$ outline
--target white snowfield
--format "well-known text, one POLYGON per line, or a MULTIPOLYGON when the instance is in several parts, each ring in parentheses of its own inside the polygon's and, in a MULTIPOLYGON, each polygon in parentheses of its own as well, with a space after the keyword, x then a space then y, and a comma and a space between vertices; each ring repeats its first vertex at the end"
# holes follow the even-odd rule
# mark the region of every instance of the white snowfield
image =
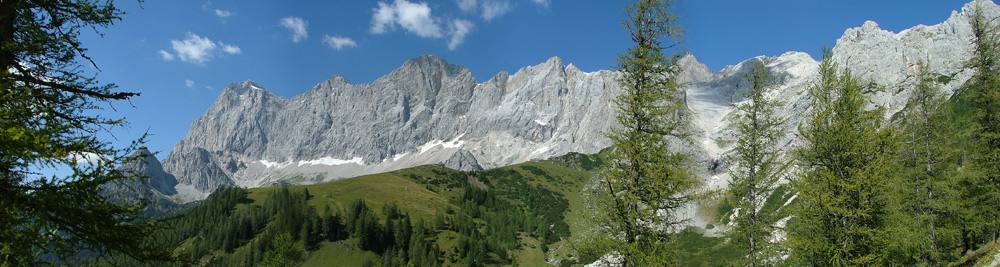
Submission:
POLYGON ((325 157, 320 159, 312 160, 300 161, 298 164, 299 168, 304 165, 317 165, 336 166, 340 165, 349 164, 364 165, 363 157, 355 157, 349 160, 337 159, 330 157, 325 157))
POLYGON ((462 134, 447 142, 442 141, 444 140, 433 140, 420 146, 419 149, 420 150, 419 154, 423 154, 430 150, 438 147, 439 146, 443 148, 458 148, 462 146, 465 142, 460 139, 465 135, 462 134))

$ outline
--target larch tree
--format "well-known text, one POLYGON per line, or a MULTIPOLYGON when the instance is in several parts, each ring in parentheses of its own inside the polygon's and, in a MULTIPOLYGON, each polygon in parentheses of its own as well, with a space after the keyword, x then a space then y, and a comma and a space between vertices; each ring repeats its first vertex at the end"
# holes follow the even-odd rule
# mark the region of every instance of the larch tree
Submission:
POLYGON ((22 266, 39 264, 53 259, 66 262, 84 250, 104 254, 114 253, 145 261, 171 259, 170 251, 150 241, 150 236, 161 225, 142 216, 143 203, 122 203, 101 192, 100 185, 136 178, 115 169, 139 145, 138 141, 123 149, 115 148, 109 142, 98 139, 97 134, 110 128, 125 126, 126 121, 97 115, 100 104, 134 98, 138 93, 116 91, 115 84, 104 84, 85 72, 84 62, 93 65, 78 37, 82 29, 108 27, 124 14, 110 2, 61 0, 57 1, 0 0, 0 266, 22 266), (45 175, 39 170, 60 167, 72 173, 45 175), (96 162, 84 163, 82 159, 90 159, 96 162))
POLYGON ((939 92, 938 79, 940 75, 932 73, 928 62, 919 62, 914 69, 915 85, 908 102, 908 107, 902 112, 899 139, 898 159, 900 182, 895 184, 895 195, 898 206, 897 229, 894 231, 898 256, 894 261, 900 263, 939 265, 953 259, 951 251, 959 245, 958 217, 960 204, 957 190, 959 163, 956 159, 958 154, 954 141, 958 130, 949 122, 953 117, 950 107, 945 106, 946 98, 939 92))
POLYGON ((674 1, 654 0, 639 0, 626 7, 625 12, 628 18, 623 24, 635 44, 624 54, 619 54, 617 69, 623 74, 619 81, 624 93, 613 100, 617 110, 617 121, 621 126, 607 131, 606 135, 612 142, 607 166, 602 171, 594 202, 599 233, 590 241, 594 253, 613 256, 620 266, 658 266, 675 264, 674 250, 670 246, 674 233, 683 222, 674 214, 688 199, 685 194, 694 184, 694 180, 684 167, 688 157, 669 149, 671 143, 679 140, 687 126, 686 117, 683 113, 682 89, 674 77, 681 71, 676 62, 681 53, 665 56, 665 50, 676 48, 683 31, 677 24, 679 17, 669 13, 674 1), (663 41, 669 42, 665 47, 663 41))
POLYGON ((768 92, 782 83, 783 79, 769 71, 763 63, 757 62, 751 70, 742 75, 750 87, 740 95, 746 100, 735 105, 736 113, 732 120, 732 126, 739 137, 732 151, 735 153, 733 166, 730 170, 732 180, 728 188, 727 195, 729 201, 738 212, 733 219, 734 227, 727 234, 746 256, 739 259, 738 265, 749 266, 767 265, 767 260, 773 257, 770 242, 773 230, 772 226, 778 218, 775 214, 761 213, 760 210, 789 165, 778 151, 778 143, 786 134, 786 118, 776 113, 782 102, 767 97, 768 92))
POLYGON ((967 220, 968 220, 967 239, 971 239, 970 243, 982 243, 992 240, 997 240, 1000 235, 1000 187, 1000 28, 993 18, 987 18, 982 5, 976 5, 969 16, 974 36, 972 41, 974 46, 973 55, 967 64, 975 73, 965 84, 965 90, 969 90, 974 108, 973 147, 970 158, 975 171, 964 184, 965 196, 969 202, 967 220))
POLYGON ((882 127, 883 108, 866 109, 868 87, 846 69, 838 72, 838 64, 834 63, 827 48, 818 69, 820 77, 817 84, 809 88, 811 107, 799 130, 806 143, 796 151, 798 174, 792 181, 792 188, 797 197, 792 207, 793 218, 788 221, 786 231, 791 263, 814 266, 885 265, 888 259, 888 189, 891 178, 884 167, 892 161, 893 145, 891 131, 882 127))

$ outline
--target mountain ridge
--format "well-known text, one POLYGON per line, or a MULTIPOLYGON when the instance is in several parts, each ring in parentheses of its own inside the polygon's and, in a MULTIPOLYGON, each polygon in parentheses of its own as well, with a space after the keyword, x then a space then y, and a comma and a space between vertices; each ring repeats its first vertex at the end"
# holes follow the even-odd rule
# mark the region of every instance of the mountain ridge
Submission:
MULTIPOLYGON (((600 133, 615 125, 611 100, 621 91, 617 82, 618 73, 605 70, 586 73, 554 56, 537 65, 520 68, 516 73, 499 72, 487 81, 477 82, 467 67, 455 65, 431 54, 408 60, 398 68, 368 84, 353 84, 341 75, 335 75, 292 99, 276 96, 251 80, 228 85, 203 116, 194 121, 188 134, 163 161, 163 168, 177 177, 179 190, 193 199, 202 198, 221 185, 257 187, 283 183, 313 183, 428 164, 441 164, 461 170, 487 169, 574 152, 595 153, 611 144, 600 133)), ((742 101, 737 94, 746 87, 739 74, 755 62, 764 63, 770 71, 786 76, 786 83, 770 94, 786 102, 781 112, 790 116, 791 125, 796 125, 810 105, 805 91, 814 80, 817 61, 804 52, 789 52, 776 57, 758 56, 714 72, 689 53, 677 62, 686 69, 677 77, 686 85, 685 103, 694 118, 693 138, 673 148, 692 154, 700 176, 709 187, 725 187, 728 177, 715 169, 728 153, 725 143, 735 137, 727 128, 732 102, 742 101)), ((951 94, 971 73, 961 71, 961 63, 969 54, 967 13, 954 12, 948 20, 932 26, 919 25, 899 33, 884 31, 873 21, 845 31, 833 49, 834 59, 850 70, 885 87, 899 87, 903 90, 882 90, 873 97, 872 105, 888 106, 888 116, 902 109, 910 93, 905 88, 915 63, 926 54, 934 72, 954 74, 955 78, 941 89, 951 94)), ((1000 8, 988 1, 968 3, 963 11, 977 3, 989 3, 986 14, 996 18, 1000 8)), ((781 145, 791 148, 799 143, 793 130, 781 145)))
MULTIPOLYGON (((486 82, 478 83, 466 67, 451 64, 439 57, 428 55, 405 61, 401 67, 369 84, 354 85, 342 76, 335 75, 306 92, 289 99, 275 96, 252 81, 230 84, 203 116, 194 121, 189 136, 177 143, 173 152, 164 161, 164 167, 171 172, 183 173, 182 183, 194 185, 203 194, 220 185, 261 186, 302 174, 347 177, 427 164, 440 163, 467 170, 496 167, 578 150, 593 153, 604 147, 590 145, 590 149, 562 148, 553 150, 537 147, 516 158, 488 155, 481 150, 501 151, 508 148, 568 139, 590 134, 573 132, 555 133, 557 123, 569 103, 580 110, 595 105, 599 101, 579 98, 569 101, 559 99, 571 90, 591 90, 615 83, 611 71, 585 73, 572 66, 563 65, 561 59, 554 57, 539 65, 523 68, 514 74, 499 73, 486 82), (291 174, 276 174, 273 170, 299 168, 291 174), (261 180, 240 179, 249 176, 266 176, 261 180), (495 135, 514 142, 496 142, 495 135), (333 168, 320 171, 320 164, 333 168), (482 148, 481 143, 489 143, 492 148, 482 148), (569 138, 555 138, 556 133, 569 138), (498 112, 505 116, 489 116, 498 112)), ((575 124, 586 120, 580 119, 562 124, 575 124)))

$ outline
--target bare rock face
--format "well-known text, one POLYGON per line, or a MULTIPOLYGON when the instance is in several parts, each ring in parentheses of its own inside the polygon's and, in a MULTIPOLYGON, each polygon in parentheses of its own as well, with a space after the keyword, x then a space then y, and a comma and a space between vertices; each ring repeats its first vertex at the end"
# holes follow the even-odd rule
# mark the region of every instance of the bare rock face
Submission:
POLYGON ((125 172, 130 175, 134 175, 138 176, 136 180, 122 181, 122 184, 114 183, 110 183, 102 185, 102 189, 107 193, 117 192, 126 199, 131 200, 142 198, 147 198, 157 195, 169 196, 178 194, 175 187, 179 183, 174 176, 164 171, 159 160, 146 148, 141 148, 131 155, 135 160, 127 162, 118 167, 118 170, 125 172))
POLYGON ((474 156, 469 152, 465 150, 461 150, 451 155, 449 159, 441 163, 446 167, 457 170, 468 171, 474 171, 483 170, 474 156))
POLYGON ((1000 18, 1000 7, 988 0, 976 0, 965 5, 960 13, 954 10, 946 21, 932 26, 919 25, 897 33, 882 30, 875 21, 867 21, 860 27, 848 29, 838 40, 833 50, 834 59, 843 67, 847 67, 854 74, 866 79, 873 80, 884 89, 874 97, 873 102, 883 104, 888 108, 889 114, 897 112, 904 107, 911 91, 906 89, 913 83, 914 75, 921 61, 930 64, 931 71, 938 74, 952 76, 951 82, 945 85, 943 93, 950 95, 975 73, 963 68, 964 61, 971 58, 974 48, 971 42, 973 35, 968 16, 976 5, 983 7, 984 15, 988 18, 1000 18))
POLYGON ((496 167, 573 152, 595 153, 609 144, 599 132, 612 124, 610 99, 619 92, 616 73, 608 71, 586 73, 554 57, 537 66, 523 68, 513 75, 501 73, 482 84, 477 83, 467 68, 451 64, 436 56, 423 56, 405 62, 401 67, 370 84, 353 85, 342 76, 334 76, 301 95, 288 99, 275 96, 251 81, 230 84, 203 116, 193 122, 189 133, 163 162, 164 167, 179 177, 179 182, 206 194, 221 185, 256 187, 303 178, 312 183, 427 164, 441 164, 460 169, 471 170, 496 167))
MULTIPOLYGON (((487 169, 575 152, 595 153, 611 145, 601 132, 616 126, 612 99, 621 93, 617 73, 609 71, 584 72, 554 56, 539 65, 525 67, 512 74, 502 72, 479 84, 466 67, 451 64, 436 56, 423 56, 406 61, 397 69, 369 84, 354 84, 338 75, 291 99, 276 96, 251 81, 230 84, 203 116, 193 122, 188 135, 176 144, 172 153, 163 161, 163 169, 177 176, 177 191, 188 200, 201 198, 221 185, 256 187, 282 183, 313 183, 428 164, 441 164, 463 170, 487 169)), ((684 101, 692 120, 692 136, 672 148, 690 154, 707 187, 724 187, 729 181, 721 167, 735 137, 728 125, 733 102, 745 101, 738 96, 747 86, 740 75, 758 62, 785 78, 785 83, 768 95, 785 103, 781 113, 789 117, 789 133, 781 146, 786 152, 798 145, 796 127, 809 109, 808 87, 817 80, 817 61, 807 53, 791 52, 775 57, 759 56, 715 72, 688 54, 677 62, 684 69, 678 80, 687 86, 684 101)), ((998 17, 1000 8, 989 1, 975 1, 939 25, 919 26, 897 33, 881 30, 875 22, 866 22, 860 27, 846 30, 833 49, 834 60, 854 73, 885 88, 873 98, 871 105, 888 106, 887 117, 903 108, 912 90, 913 71, 920 60, 928 61, 933 72, 954 77, 942 90, 952 93, 973 74, 962 69, 962 63, 972 55, 971 32, 967 15, 973 5, 982 4, 990 18, 998 17)))

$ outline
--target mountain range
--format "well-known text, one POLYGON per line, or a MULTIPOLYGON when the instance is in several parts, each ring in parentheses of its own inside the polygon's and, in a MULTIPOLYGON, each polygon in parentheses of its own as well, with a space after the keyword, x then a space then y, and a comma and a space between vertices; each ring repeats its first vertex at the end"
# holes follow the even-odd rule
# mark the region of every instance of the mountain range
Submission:
MULTIPOLYGON (((201 200, 220 186, 260 187, 278 184, 309 184, 438 163, 459 170, 489 169, 576 152, 593 154, 611 145, 601 132, 616 126, 612 99, 621 92, 616 71, 585 72, 555 56, 538 65, 522 68, 514 73, 501 72, 480 84, 468 69, 430 54, 406 61, 397 69, 369 84, 353 84, 339 74, 290 99, 275 96, 253 80, 229 84, 201 118, 194 120, 186 137, 179 141, 162 163, 150 155, 146 165, 129 167, 152 178, 147 182, 158 194, 175 196, 184 201, 201 200)), ((921 25, 896 33, 880 29, 877 23, 869 20, 860 27, 847 29, 832 49, 834 61, 855 74, 879 86, 869 105, 886 107, 888 118, 905 107, 920 63, 929 64, 932 72, 949 77, 940 90, 950 96, 973 74, 962 67, 972 53, 972 32, 966 14, 978 2, 984 5, 987 17, 1000 18, 1000 8, 989 0, 966 4, 962 12, 953 11, 947 21, 931 26, 921 25)), ((808 88, 817 80, 817 60, 803 52, 788 52, 779 56, 758 56, 714 72, 689 53, 677 62, 684 70, 678 77, 685 87, 685 104, 692 117, 691 137, 676 144, 674 148, 692 155, 695 172, 709 189, 725 187, 729 179, 723 170, 729 147, 735 137, 728 125, 733 103, 743 101, 738 94, 747 87, 741 75, 758 61, 786 80, 768 96, 784 101, 781 113, 789 118, 789 131, 781 145, 786 152, 799 144, 795 127, 809 108, 808 88)))

